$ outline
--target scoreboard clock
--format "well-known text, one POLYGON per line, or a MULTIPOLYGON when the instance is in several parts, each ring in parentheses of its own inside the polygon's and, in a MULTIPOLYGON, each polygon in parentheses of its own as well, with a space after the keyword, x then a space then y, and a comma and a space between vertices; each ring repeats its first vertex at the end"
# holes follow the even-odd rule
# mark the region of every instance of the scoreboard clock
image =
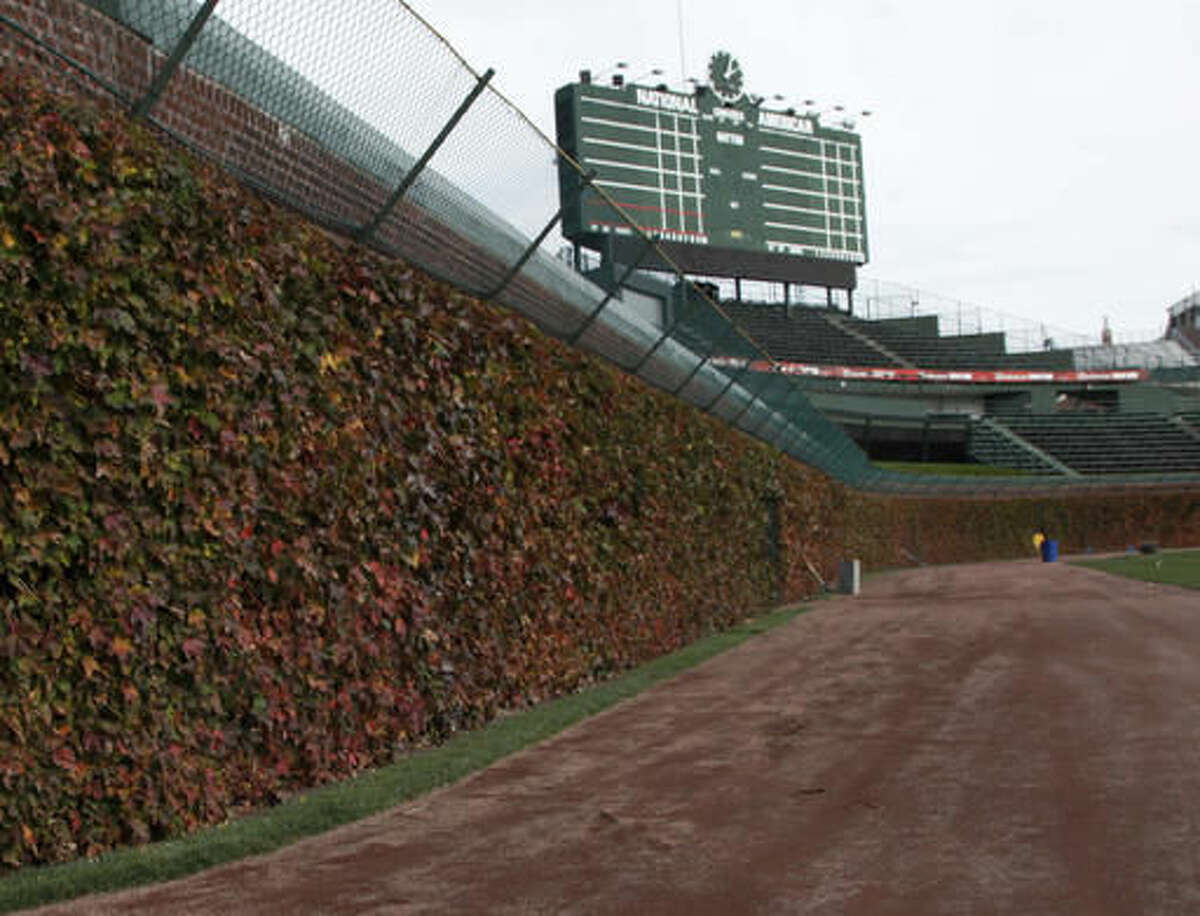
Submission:
POLYGON ((693 92, 673 91, 664 86, 600 85, 586 79, 560 88, 555 96, 558 145, 586 169, 595 172, 594 184, 619 205, 624 215, 616 213, 602 195, 584 186, 570 164, 559 164, 564 235, 583 246, 618 253, 635 248, 626 218, 659 239, 677 265, 697 273, 790 280, 853 289, 855 268, 868 260, 861 139, 850 127, 824 125, 816 116, 768 109, 744 91, 744 75, 738 60, 724 50, 711 56, 707 84, 693 92))

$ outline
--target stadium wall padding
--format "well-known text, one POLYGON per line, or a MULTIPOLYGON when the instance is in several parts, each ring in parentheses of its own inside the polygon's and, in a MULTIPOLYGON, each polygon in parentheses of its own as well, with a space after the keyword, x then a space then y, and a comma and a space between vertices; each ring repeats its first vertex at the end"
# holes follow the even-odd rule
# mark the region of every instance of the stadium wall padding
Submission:
POLYGON ((0 78, 0 770, 0 860, 6 868, 59 861, 180 834, 277 801, 286 794, 390 762, 413 747, 480 725, 500 713, 586 686, 779 603, 809 597, 842 557, 859 556, 867 568, 1028 555, 1030 531, 1042 524, 1067 548, 1118 548, 1148 538, 1166 545, 1200 543, 1200 498, 1160 491, 1010 502, 884 499, 858 494, 591 357, 544 337, 522 319, 464 296, 409 267, 336 242, 130 122, 112 107, 64 95, 5 71, 0 78))

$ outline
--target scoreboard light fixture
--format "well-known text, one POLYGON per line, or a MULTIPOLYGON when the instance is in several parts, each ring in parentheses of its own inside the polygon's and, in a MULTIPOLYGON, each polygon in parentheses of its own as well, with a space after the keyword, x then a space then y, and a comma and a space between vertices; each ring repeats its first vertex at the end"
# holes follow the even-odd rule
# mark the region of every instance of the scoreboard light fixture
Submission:
POLYGON ((655 67, 646 72, 641 74, 637 77, 631 79, 630 82, 637 84, 648 77, 659 77, 663 75, 665 71, 661 68, 655 67))
POLYGON ((618 61, 612 65, 597 72, 592 75, 592 79, 598 81, 606 78, 618 71, 628 69, 628 63, 624 61, 618 61))

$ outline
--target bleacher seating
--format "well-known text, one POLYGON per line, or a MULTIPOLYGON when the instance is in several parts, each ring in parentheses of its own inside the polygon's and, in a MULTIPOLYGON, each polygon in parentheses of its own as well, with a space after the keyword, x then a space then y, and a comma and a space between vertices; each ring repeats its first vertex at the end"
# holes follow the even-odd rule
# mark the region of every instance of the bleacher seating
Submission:
POLYGON ((822 309, 796 307, 786 310, 781 306, 768 307, 724 302, 721 308, 776 359, 804 363, 859 366, 891 366, 897 364, 881 352, 831 323, 822 309))
POLYGON ((842 320, 864 334, 878 341, 887 349, 917 367, 933 369, 1071 369, 1073 364, 1070 350, 1051 350, 1028 353, 1010 354, 1006 352, 1005 335, 1000 332, 969 334, 940 335, 936 315, 916 318, 869 320, 846 318, 842 320))
POLYGON ((1117 473, 1200 472, 1200 438, 1166 415, 1140 412, 1099 412, 1072 414, 1013 414, 991 419, 1079 473, 1086 474, 1117 473))
POLYGON ((1074 366, 1072 351, 1063 349, 1026 353, 1007 353, 1002 332, 940 336, 937 316, 868 320, 822 308, 723 302, 720 307, 776 360, 815 364, 867 367, 912 367, 934 369, 1022 369, 1071 370, 1074 366))
POLYGON ((1019 469, 1035 473, 1061 474, 1061 469, 1027 446, 1025 440, 1012 434, 1004 425, 989 417, 978 417, 970 425, 967 437, 966 451, 970 458, 982 464, 1019 469))

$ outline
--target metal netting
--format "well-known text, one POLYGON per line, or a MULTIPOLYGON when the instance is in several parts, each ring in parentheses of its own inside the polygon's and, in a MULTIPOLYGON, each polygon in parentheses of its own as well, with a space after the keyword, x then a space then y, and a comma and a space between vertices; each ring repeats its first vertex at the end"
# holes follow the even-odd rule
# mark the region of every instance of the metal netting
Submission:
MULTIPOLYGON (((857 488, 900 493, 981 494, 1031 492, 1081 481, 1052 475, 1011 478, 946 478, 893 473, 877 468, 845 431, 813 406, 799 380, 784 373, 767 351, 704 289, 691 282, 621 208, 594 186, 598 200, 607 201, 613 225, 654 253, 665 294, 662 307, 640 301, 614 278, 602 278, 559 256, 559 168, 587 183, 589 176, 491 85, 492 71, 477 72, 418 14, 401 0, 360 0, 352 5, 323 0, 294 4, 252 0, 29 0, 0 7, 0 58, 21 59, 30 49, 70 64, 134 111, 227 168, 240 179, 318 222, 391 256, 400 256, 470 293, 511 306, 557 337, 606 357, 621 368, 857 488)), ((1121 484, 1195 482, 1197 475, 1122 476, 1121 484)), ((1114 481, 1097 478, 1081 485, 1111 486, 1114 481)))

